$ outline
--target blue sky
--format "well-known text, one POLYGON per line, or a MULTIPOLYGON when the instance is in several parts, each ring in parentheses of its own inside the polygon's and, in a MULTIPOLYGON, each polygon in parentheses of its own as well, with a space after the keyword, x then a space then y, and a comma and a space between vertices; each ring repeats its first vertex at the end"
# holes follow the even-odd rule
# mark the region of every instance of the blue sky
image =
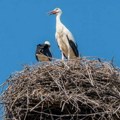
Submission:
POLYGON ((22 65, 27 64, 33 64, 37 63, 34 55, 37 44, 42 43, 46 40, 49 40, 51 43, 51 50, 54 57, 60 59, 61 55, 55 40, 55 16, 47 16, 47 12, 57 7, 59 7, 63 10, 62 21, 68 28, 73 34, 78 45, 80 53, 84 56, 95 56, 106 59, 111 60, 114 55, 116 65, 120 66, 120 54, 119 50, 120 42, 120 0, 0 0, 0 84, 8 78, 10 74, 23 69, 22 65))

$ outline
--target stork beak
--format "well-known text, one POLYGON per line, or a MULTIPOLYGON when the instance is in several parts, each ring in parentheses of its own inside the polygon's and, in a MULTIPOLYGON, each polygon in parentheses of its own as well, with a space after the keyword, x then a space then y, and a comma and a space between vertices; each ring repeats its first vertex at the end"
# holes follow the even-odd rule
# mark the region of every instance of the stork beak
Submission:
POLYGON ((49 15, 52 15, 57 13, 57 12, 53 10, 53 11, 48 12, 49 15))

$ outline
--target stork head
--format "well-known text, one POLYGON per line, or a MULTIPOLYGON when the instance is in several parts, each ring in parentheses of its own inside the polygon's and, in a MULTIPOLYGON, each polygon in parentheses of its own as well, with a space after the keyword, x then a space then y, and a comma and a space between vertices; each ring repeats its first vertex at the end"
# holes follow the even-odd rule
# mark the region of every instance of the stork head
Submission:
POLYGON ((45 41, 44 44, 48 45, 50 47, 51 46, 49 41, 45 41))
POLYGON ((56 14, 54 15, 62 14, 62 10, 60 8, 56 8, 48 13, 50 14, 48 15, 51 15, 56 14))

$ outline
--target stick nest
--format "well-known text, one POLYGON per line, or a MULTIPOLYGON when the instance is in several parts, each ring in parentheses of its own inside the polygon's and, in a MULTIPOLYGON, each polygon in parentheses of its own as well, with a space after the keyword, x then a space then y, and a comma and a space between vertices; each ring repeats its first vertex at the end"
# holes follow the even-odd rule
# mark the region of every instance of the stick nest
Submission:
POLYGON ((23 70, 14 74, 10 76, 6 83, 7 87, 1 96, 5 111, 5 120, 119 120, 120 118, 120 72, 119 68, 114 67, 111 63, 98 59, 91 59, 81 58, 83 59, 64 61, 57 61, 44 63, 40 63, 32 66, 25 66, 23 70))

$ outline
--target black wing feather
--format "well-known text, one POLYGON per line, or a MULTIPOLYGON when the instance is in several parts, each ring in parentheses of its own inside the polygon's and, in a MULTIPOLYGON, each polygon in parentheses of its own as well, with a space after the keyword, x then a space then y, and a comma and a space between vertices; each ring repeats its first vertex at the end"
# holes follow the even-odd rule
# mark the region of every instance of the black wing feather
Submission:
MULTIPOLYGON (((43 54, 48 57, 50 58, 48 58, 51 62, 52 55, 49 49, 49 46, 45 44, 38 44, 36 50, 36 54, 43 54)), ((37 55, 36 57, 37 61, 39 61, 37 55)))
POLYGON ((72 40, 71 41, 67 35, 67 37, 68 41, 71 47, 74 52, 76 57, 79 57, 79 52, 77 48, 77 44, 75 44, 72 40))

